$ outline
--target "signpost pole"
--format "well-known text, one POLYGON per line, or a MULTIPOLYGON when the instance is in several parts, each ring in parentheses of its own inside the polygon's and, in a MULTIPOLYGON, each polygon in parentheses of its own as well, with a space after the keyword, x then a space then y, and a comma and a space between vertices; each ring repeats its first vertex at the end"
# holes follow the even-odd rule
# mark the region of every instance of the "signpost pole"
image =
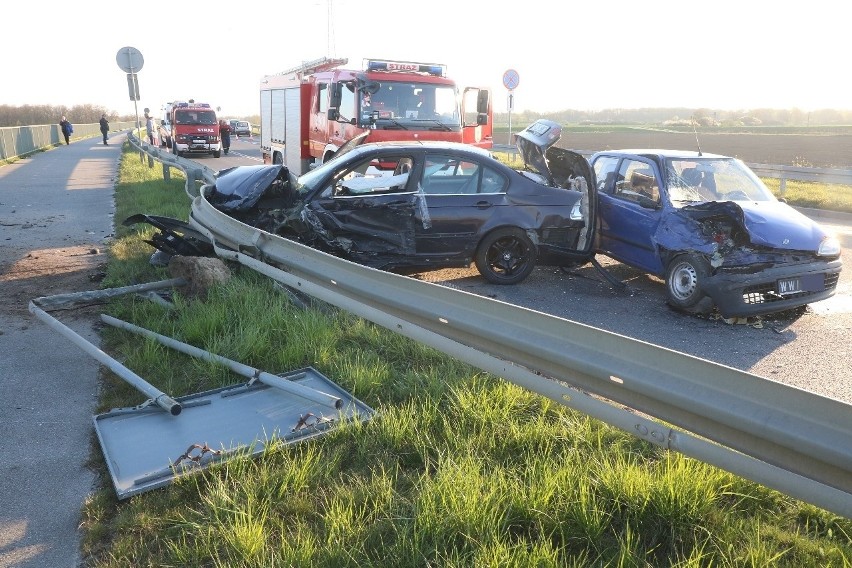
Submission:
POLYGON ((519 80, 519 73, 514 69, 507 69, 503 75, 503 85, 507 88, 508 92, 507 105, 509 125, 509 135, 508 144, 512 144, 512 118, 511 116, 514 104, 514 89, 518 86, 519 80))
POLYGON ((140 124, 138 114, 138 106, 137 102, 139 98, 138 87, 138 80, 136 73, 142 69, 144 62, 141 52, 136 48, 127 46, 120 49, 117 54, 116 59, 118 66, 126 73, 128 73, 128 87, 131 100, 133 100, 136 120, 135 125, 136 134, 141 140, 140 124))

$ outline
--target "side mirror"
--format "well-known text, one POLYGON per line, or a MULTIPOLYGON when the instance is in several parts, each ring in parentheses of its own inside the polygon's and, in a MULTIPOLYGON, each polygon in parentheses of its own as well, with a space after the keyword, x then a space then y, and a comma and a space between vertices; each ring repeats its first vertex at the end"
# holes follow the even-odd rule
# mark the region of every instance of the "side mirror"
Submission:
MULTIPOLYGON (((490 91, 484 89, 480 89, 478 94, 477 101, 477 113, 484 114, 487 118, 487 114, 489 109, 490 103, 490 91)), ((478 124, 487 124, 487 119, 485 123, 478 122, 478 124)))
POLYGON ((481 112, 477 114, 477 125, 481 125, 480 126, 489 124, 488 123, 488 117, 487 113, 485 113, 481 112))
POLYGON ((334 121, 338 120, 339 116, 340 116, 339 112, 337 108, 329 108, 328 112, 327 113, 327 118, 334 121))
POLYGON ((339 108, 341 104, 342 98, 342 83, 332 83, 330 86, 330 96, 329 107, 334 108, 339 108))

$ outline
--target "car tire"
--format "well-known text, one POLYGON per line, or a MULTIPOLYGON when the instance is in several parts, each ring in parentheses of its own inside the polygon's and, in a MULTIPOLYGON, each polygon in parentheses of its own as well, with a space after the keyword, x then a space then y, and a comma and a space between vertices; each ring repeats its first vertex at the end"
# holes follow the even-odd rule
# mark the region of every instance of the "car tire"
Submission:
POLYGON ((537 255, 537 250, 534 244, 523 230, 516 228, 502 228, 489 233, 481 242, 475 255, 475 265, 482 276, 490 282, 503 285, 516 284, 528 277, 535 267, 537 255))
POLYGON ((220 158, 221 156, 221 151, 214 151, 213 154, 214 158, 220 158))
POLYGON ((709 311, 710 303, 703 288, 703 282, 710 274, 710 264, 703 258, 694 254, 683 254, 672 259, 668 266, 665 279, 668 304, 675 308, 693 313, 709 311))

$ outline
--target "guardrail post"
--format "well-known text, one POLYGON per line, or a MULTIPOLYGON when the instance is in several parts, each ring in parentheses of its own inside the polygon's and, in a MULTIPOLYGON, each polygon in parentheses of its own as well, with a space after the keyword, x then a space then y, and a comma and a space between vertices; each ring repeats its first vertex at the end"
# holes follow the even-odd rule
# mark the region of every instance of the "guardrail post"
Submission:
POLYGON ((196 182, 203 180, 202 174, 203 174, 202 170, 197 168, 186 168, 186 175, 187 178, 186 182, 188 191, 190 188, 194 190, 196 187, 196 182))
POLYGON ((170 169, 169 165, 165 162, 162 163, 163 169, 163 177, 165 181, 169 181, 170 179, 170 169))
POLYGON ((148 154, 148 164, 149 168, 153 168, 154 166, 154 158, 152 154, 148 154))
POLYGON ((782 175, 780 182, 780 194, 782 198, 785 197, 786 189, 786 179, 787 178, 782 175))

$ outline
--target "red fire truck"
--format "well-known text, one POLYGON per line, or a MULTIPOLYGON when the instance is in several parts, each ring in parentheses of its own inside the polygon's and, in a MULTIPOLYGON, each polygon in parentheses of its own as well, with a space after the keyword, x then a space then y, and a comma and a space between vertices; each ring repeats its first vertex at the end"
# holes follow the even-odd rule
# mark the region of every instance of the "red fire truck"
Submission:
POLYGON ((460 92, 454 81, 447 77, 445 65, 389 60, 366 60, 363 70, 344 69, 348 59, 321 58, 264 78, 260 86, 261 147, 265 163, 284 164, 297 175, 328 159, 347 141, 364 132, 369 132, 367 141, 414 140, 433 140, 463 142, 486 148, 492 148, 493 115, 489 89, 467 88, 460 92))
POLYGON ((208 103, 198 103, 191 100, 187 102, 178 101, 167 103, 164 108, 164 115, 159 128, 161 144, 170 147, 173 153, 179 156, 194 154, 211 154, 216 158, 220 158, 222 149, 220 139, 218 122, 215 110, 208 103))

